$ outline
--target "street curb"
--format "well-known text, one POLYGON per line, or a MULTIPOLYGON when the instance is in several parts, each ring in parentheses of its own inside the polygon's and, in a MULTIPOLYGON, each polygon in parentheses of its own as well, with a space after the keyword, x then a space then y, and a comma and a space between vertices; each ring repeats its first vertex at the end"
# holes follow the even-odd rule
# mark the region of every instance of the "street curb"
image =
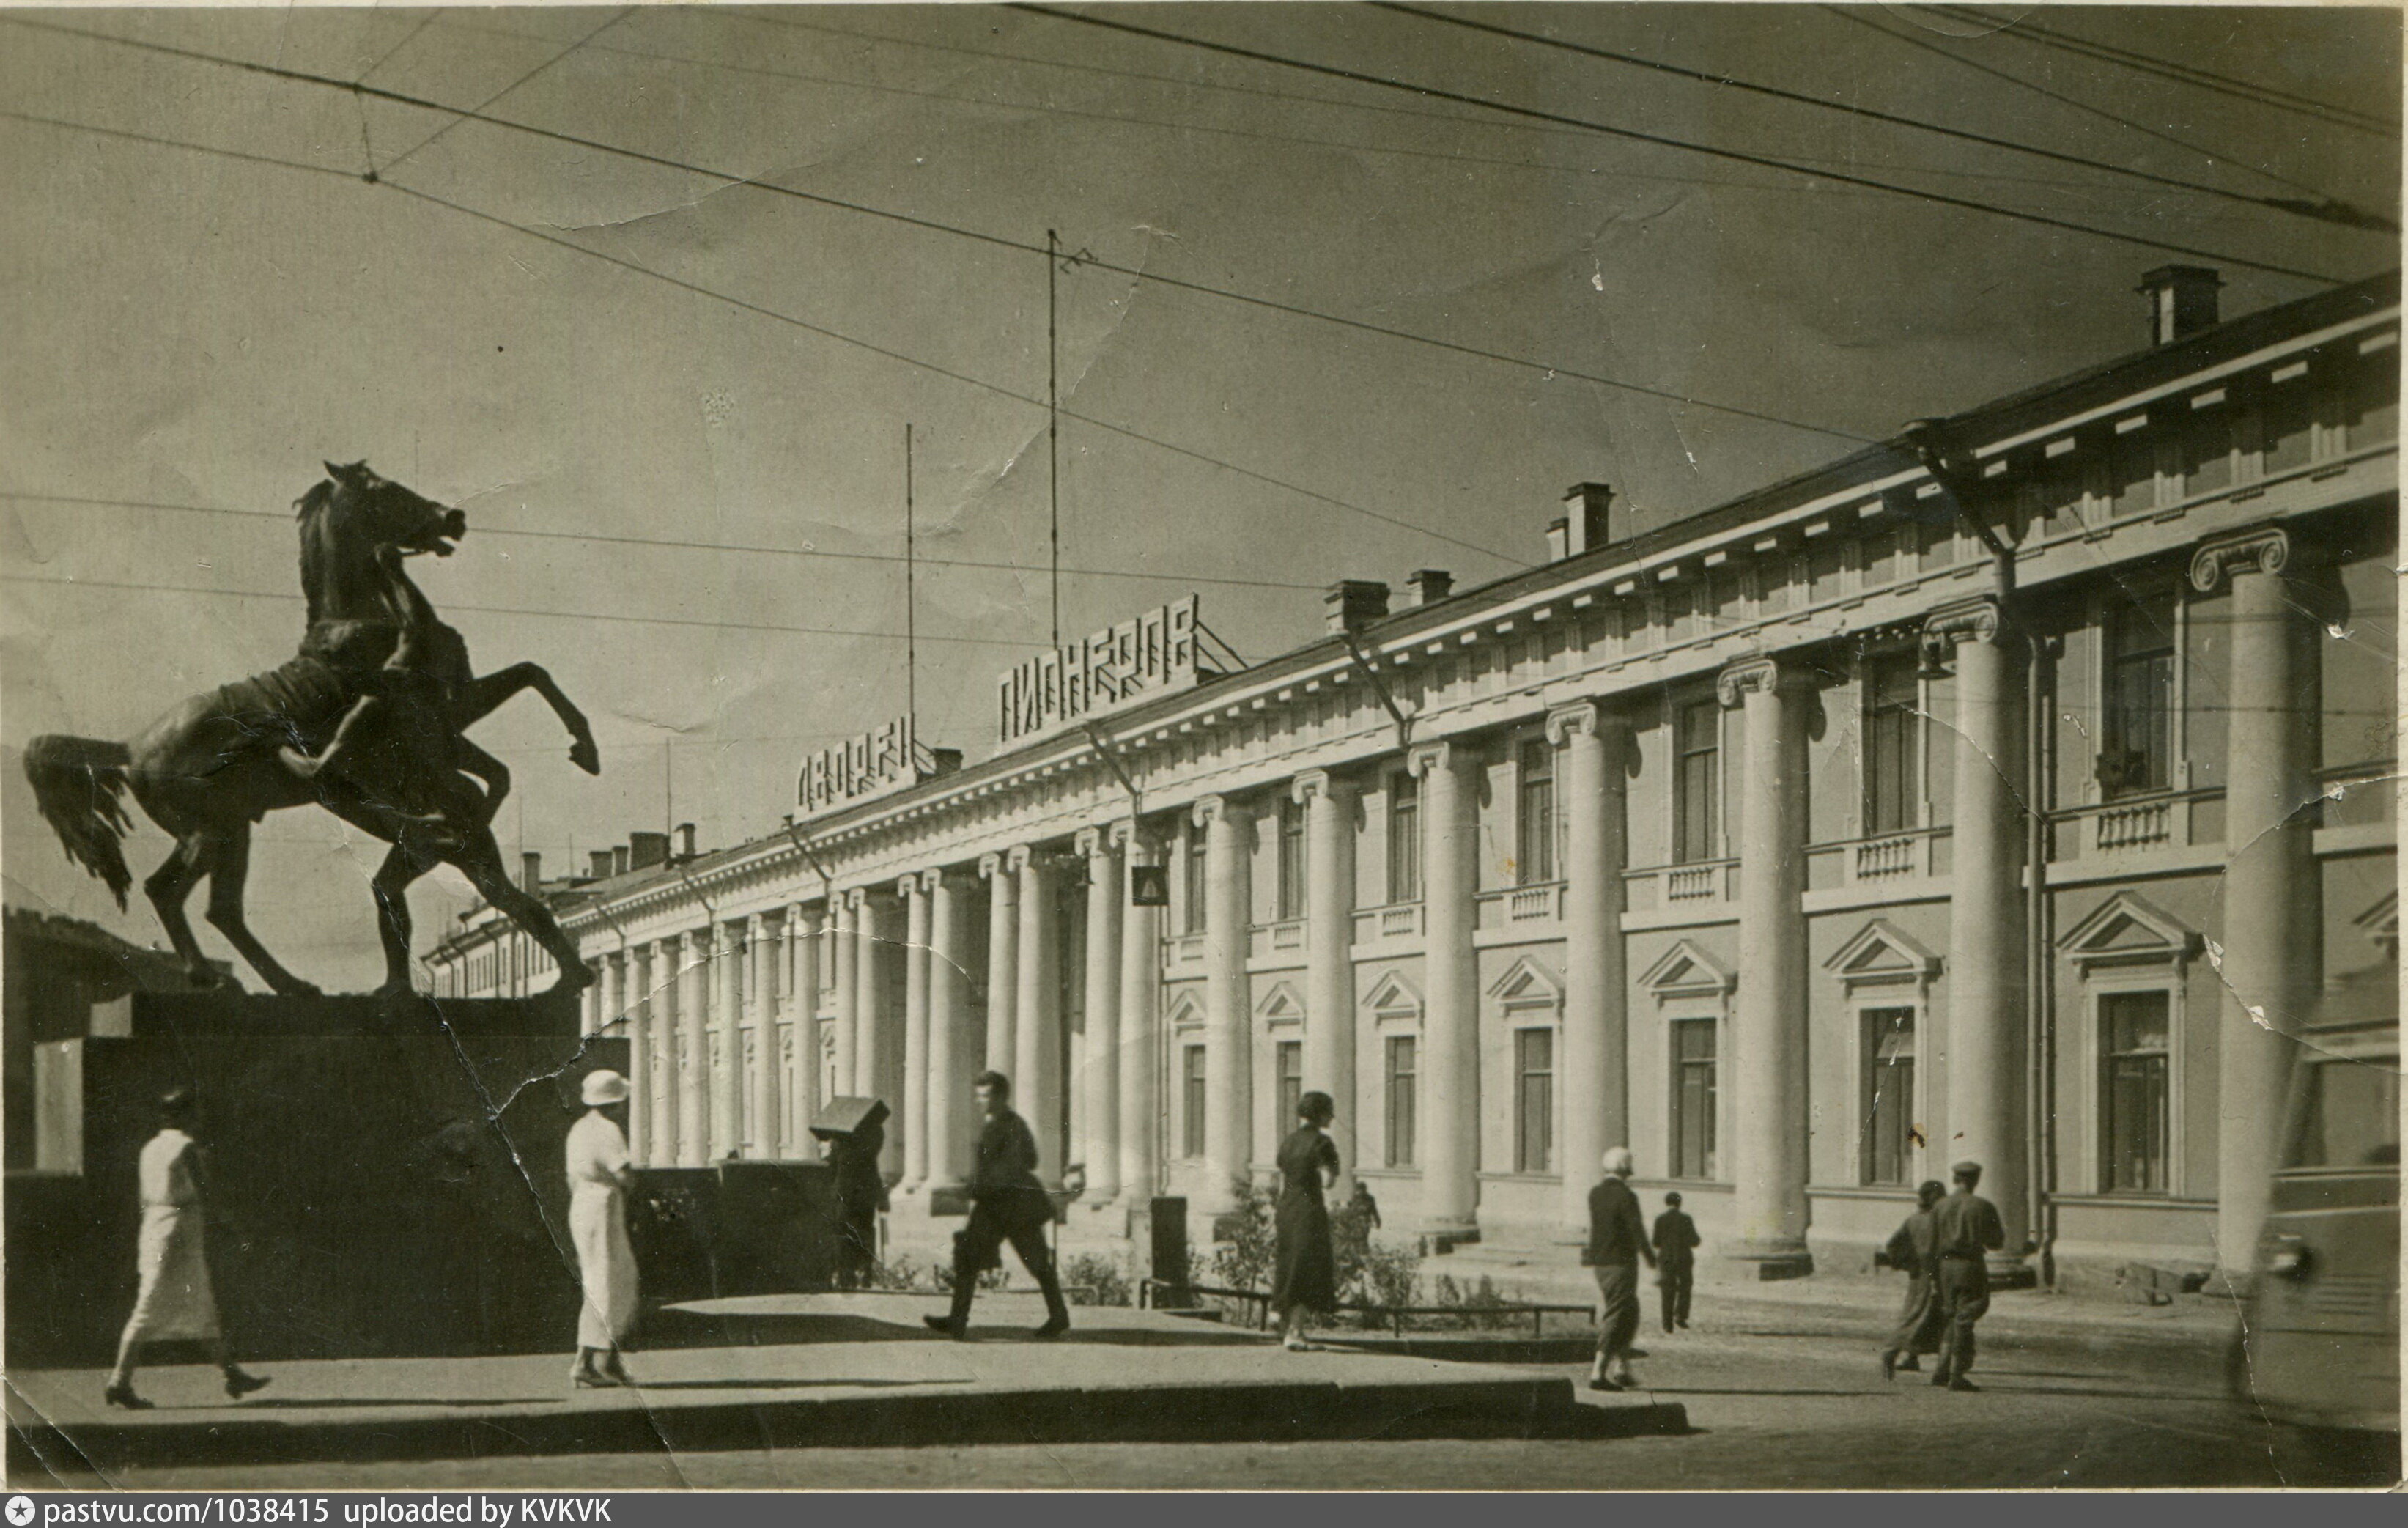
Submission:
POLYGON ((7 1464, 13 1477, 34 1478, 59 1466, 97 1472, 192 1463, 284 1463, 826 1448, 1447 1439, 1609 1438, 1684 1432, 1685 1409, 1677 1404, 1581 1405, 1568 1378, 1515 1378, 1431 1384, 1237 1383, 686 1405, 647 1409, 638 1393, 624 1404, 474 1416, 365 1416, 355 1420, 288 1421, 255 1414, 200 1420, 56 1424, 11 1419, 7 1464))

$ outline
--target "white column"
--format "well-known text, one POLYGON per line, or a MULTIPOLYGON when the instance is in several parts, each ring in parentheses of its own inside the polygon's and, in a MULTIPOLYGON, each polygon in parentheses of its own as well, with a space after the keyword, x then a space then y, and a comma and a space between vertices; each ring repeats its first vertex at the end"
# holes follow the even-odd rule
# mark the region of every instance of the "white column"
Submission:
POLYGON ((1744 708, 1744 788, 1739 821, 1741 974, 1734 1003, 1731 1126, 1736 1239, 1730 1255, 1768 1264, 1799 1268, 1806 1258, 1808 1155, 1806 929, 1804 917, 1805 717, 1810 699, 1795 677, 1768 657, 1734 663, 1718 676, 1718 696, 1725 708, 1744 708))
POLYGON ((655 1124, 653 1119, 650 976, 650 948, 639 944, 629 947, 622 958, 622 992, 629 1055, 629 1150, 632 1162, 638 1166, 650 1165, 655 1124))
POLYGON ((1477 798, 1479 761, 1463 741, 1416 746, 1410 755, 1412 768, 1423 780, 1421 799, 1425 847, 1424 899, 1426 979, 1422 1096, 1427 1107, 1423 1143, 1422 1225, 1432 1235, 1459 1242, 1477 1240, 1480 1079, 1477 1040, 1478 984, 1473 937, 1477 879, 1477 798))
POLYGON ((654 1166, 675 1165, 679 1159, 682 1138, 681 1105, 681 1043, 679 1021, 681 987, 681 941, 675 935, 654 942, 650 963, 650 990, 652 1011, 653 1098, 656 1103, 650 1161, 654 1166))
POLYGON ((744 1092, 743 1049, 747 924, 715 919, 711 931, 711 987, 715 1002, 715 1054, 712 1070, 712 1128, 710 1133, 710 1160, 715 1161, 741 1152, 744 1142, 742 1114, 744 1092))
POLYGON ((787 909, 757 914, 753 921, 747 994, 757 1064, 752 1077, 754 1118, 751 1156, 775 1160, 783 1155, 781 1024, 781 987, 784 972, 787 909))
POLYGON ((1009 1076, 1017 1063, 1014 1010, 1018 988, 1018 879, 1005 854, 989 854, 981 858, 979 872, 989 887, 987 987, 984 1042, 984 1068, 1009 1076))
POLYGON ((708 1163, 711 1134, 709 1042, 711 1009, 710 999, 710 930, 689 930, 681 937, 679 976, 680 1061, 679 1083, 681 1126, 679 1161, 682 1166, 700 1166, 708 1163))
POLYGON ((798 903, 788 909, 789 925, 788 950, 792 962, 787 1040, 792 1045, 796 1077, 796 1117, 790 1121, 785 1137, 785 1153, 792 1158, 816 1158, 817 1140, 808 1128, 817 1118, 822 1102, 819 1096, 821 1049, 819 1017, 822 916, 810 915, 798 903))
MULTIPOLYGON (((599 979, 585 986, 579 994, 580 1005, 580 1036, 590 1036, 600 1032, 604 1022, 606 994, 599 979)), ((598 972, 603 962, 595 961, 587 963, 598 972)))
POLYGON ((1063 1130, 1063 1047, 1059 995, 1059 940, 1054 873, 1041 853, 1030 845, 1012 850, 1011 866, 1019 880, 1019 919, 1018 989, 1015 1003, 1015 1069, 1011 1076, 1016 1105, 1037 1139, 1040 1175, 1049 1188, 1058 1186, 1065 1163, 1063 1130))
POLYGON ((624 999, 622 964, 617 956, 604 955, 592 962, 598 980, 586 990, 585 996, 592 1004, 591 1024, 587 1033, 624 1035, 624 999))
POLYGON ((1119 1175, 1123 1193, 1133 1202, 1151 1199, 1159 1187, 1158 1133, 1161 1128, 1157 1068, 1163 1063, 1159 1040, 1158 990, 1160 957, 1158 909, 1131 904, 1128 886, 1138 866, 1158 862, 1158 850, 1145 840, 1133 819, 1113 825, 1112 840, 1122 850, 1124 879, 1120 893, 1125 911, 1121 944, 1122 962, 1117 1010, 1120 1019, 1120 1053, 1118 1060, 1119 1175))
MULTIPOLYGON (((855 1021, 855 1069, 858 1093, 886 1101, 892 1112, 899 1113, 902 1098, 900 1028, 901 931, 896 903, 882 889, 862 890, 857 926, 858 995, 855 1021)), ((882 1175, 890 1185, 900 1180, 903 1158, 904 1129, 899 1119, 890 1120, 880 1160, 882 1175)))
POLYGON ((844 891, 832 894, 830 900, 834 922, 830 952, 835 965, 831 1029, 834 1086, 838 1096, 857 1096, 855 1056, 855 1027, 859 995, 858 942, 855 935, 860 912, 857 892, 844 891))
POLYGON ((922 881, 929 904, 927 1094, 927 1185, 930 1191, 959 1189, 967 1180, 976 1129, 971 1082, 979 1062, 979 1039, 973 1023, 967 970, 966 878, 939 868, 925 872, 922 881))
POLYGON ((1107 829, 1087 829, 1077 835, 1077 844, 1087 869, 1083 1063, 1080 1079, 1083 1092, 1078 1156, 1085 1170, 1085 1199, 1090 1204, 1106 1205, 1117 1200, 1121 1192, 1119 1108, 1121 938, 1125 889, 1117 846, 1107 829))
POLYGON ((1206 1107, 1205 1151, 1208 1178, 1198 1208, 1211 1215, 1237 1207, 1249 1183, 1252 1103, 1249 986, 1245 966, 1251 913, 1248 813, 1242 804, 1218 796, 1200 799, 1193 807, 1193 820, 1206 830, 1206 910, 1202 941, 1205 970, 1206 1107))
POLYGON ((1631 738, 1628 724, 1619 715, 1585 699, 1550 712, 1546 735, 1560 751, 1559 779, 1566 815, 1566 984, 1561 1066, 1564 1152, 1558 1232, 1574 1239, 1584 1238, 1588 1229, 1587 1194, 1606 1148, 1631 1145, 1628 1114, 1626 950, 1621 928, 1626 845, 1625 773, 1631 738))
POLYGON ((2317 756, 2321 701, 2304 597, 2285 575, 2296 549, 2285 530, 2265 526, 2207 542, 2192 561, 2193 586, 2210 593, 2226 575, 2231 582, 2231 667, 2218 1053, 2218 1255, 2223 1269, 2236 1277, 2248 1272, 2265 1217, 2281 1143, 2277 1137, 2298 1045, 2295 1030, 2318 990, 2322 891, 2313 850, 2317 756))
POLYGON ((2002 623, 1996 599, 1983 598, 1945 606, 1927 618, 1925 639, 1936 657, 1954 653, 1957 703, 1952 835, 1953 889, 1947 969, 1946 1115, 1942 1166, 1971 1159, 1984 1168, 1981 1193, 1998 1205, 2007 1241, 1989 1260, 1995 1272, 2009 1274, 2020 1264, 2028 1224, 2027 975, 2024 800, 2028 787, 2024 736, 2026 641, 2002 623))
POLYGON ((924 1185, 928 1174, 930 1088, 929 1060, 931 1009, 930 908, 920 873, 901 876, 896 889, 906 907, 906 934, 901 953, 904 964, 904 1053, 900 1105, 903 1155, 901 1187, 906 1193, 916 1192, 924 1185))
MULTIPOLYGON (((1330 1133, 1340 1154, 1340 1177, 1332 1193, 1341 1202, 1350 1193, 1358 1159, 1361 1104, 1356 1087, 1356 1041, 1352 940, 1354 904, 1354 786, 1318 770, 1298 775, 1292 785, 1294 799, 1306 809, 1305 912, 1307 958, 1302 1083, 1305 1089, 1328 1092, 1337 1109, 1330 1133)), ((1275 1134, 1295 1129, 1296 1120, 1280 1120, 1275 1134)))

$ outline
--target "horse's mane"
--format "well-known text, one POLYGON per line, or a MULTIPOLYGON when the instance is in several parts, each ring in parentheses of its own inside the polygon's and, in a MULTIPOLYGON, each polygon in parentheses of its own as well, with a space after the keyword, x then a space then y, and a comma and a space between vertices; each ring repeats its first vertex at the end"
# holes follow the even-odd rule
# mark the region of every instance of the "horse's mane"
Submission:
POLYGON ((300 575, 307 601, 307 621, 314 626, 320 617, 320 579, 324 554, 315 533, 333 500, 337 484, 330 479, 321 481, 295 501, 296 518, 300 523, 300 575))

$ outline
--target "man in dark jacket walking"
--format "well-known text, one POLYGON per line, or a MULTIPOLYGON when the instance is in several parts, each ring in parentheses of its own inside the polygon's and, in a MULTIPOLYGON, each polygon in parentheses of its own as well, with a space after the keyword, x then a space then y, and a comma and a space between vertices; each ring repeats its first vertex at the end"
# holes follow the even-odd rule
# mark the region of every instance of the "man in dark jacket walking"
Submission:
POLYGON ((1898 1228, 1884 1251, 1887 1265, 1908 1275, 1909 1284, 1897 1328, 1880 1354, 1885 1380, 1898 1370, 1920 1371, 1919 1355, 1940 1351, 1943 1314, 1936 1290, 1937 1235, 1935 1210, 1946 1191, 1936 1180, 1928 1180, 1917 1188, 1918 1208, 1898 1228))
POLYGON ((1695 1250, 1702 1243, 1692 1219, 1682 1209, 1682 1195, 1674 1190, 1665 1196, 1666 1208, 1654 1222, 1652 1241, 1658 1261, 1662 1323, 1665 1333, 1689 1325, 1695 1250))
POLYGON ((1052 1200, 1037 1175, 1038 1149, 1030 1128, 1010 1107, 1010 1083, 1001 1074, 982 1073, 973 1084, 984 1121, 977 1146, 976 1163, 968 1189, 973 1204, 966 1229, 956 1235, 951 1314, 924 1317, 927 1326, 960 1340, 968 1336, 968 1319, 981 1273, 999 1265, 1000 1247, 1007 1239, 1041 1290, 1049 1317, 1034 1334, 1048 1339, 1068 1330, 1068 1310, 1045 1238, 1045 1227, 1054 1212, 1052 1200))
POLYGON ((1656 1260, 1639 1204, 1627 1181, 1633 1172, 1632 1153, 1618 1146, 1605 1152, 1602 1163, 1606 1177, 1589 1192, 1590 1232, 1582 1262, 1593 1270, 1598 1291, 1598 1345, 1589 1381, 1592 1390, 1615 1391, 1635 1385, 1628 1360, 1641 1318, 1637 1263, 1642 1259, 1652 1267, 1656 1260))
POLYGON ((1978 1389, 1965 1377, 1975 1357, 1974 1326, 1988 1308, 1989 1295, 1985 1253, 2004 1247, 2004 1227, 1996 1206, 1974 1191, 1983 1171, 1978 1163, 1966 1160, 1952 1168, 1956 1191, 1941 1201, 1934 1213, 1937 1288, 1946 1328, 1932 1384, 1968 1392, 1978 1389))

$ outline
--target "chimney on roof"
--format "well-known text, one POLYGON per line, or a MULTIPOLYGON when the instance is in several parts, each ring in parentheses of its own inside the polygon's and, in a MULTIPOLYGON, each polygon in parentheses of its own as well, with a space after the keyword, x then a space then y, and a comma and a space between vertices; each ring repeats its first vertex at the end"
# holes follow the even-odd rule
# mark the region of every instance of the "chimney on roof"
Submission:
POLYGON ((667 859, 669 851, 669 836, 666 833, 638 831, 631 833, 629 848, 630 870, 639 870, 660 865, 667 859))
POLYGON ((2218 324, 2218 290, 2222 283, 2218 272, 2211 267, 2172 264, 2151 270, 2143 277, 2138 292, 2149 300, 2152 346, 2161 346, 2187 338, 2218 324))
POLYGON ((1450 571, 1432 569, 1416 569, 1406 580, 1413 593, 1415 608, 1426 607, 1444 600, 1452 595, 1453 577, 1450 571))
POLYGON ((615 875, 625 874, 630 869, 630 849, 628 845, 623 844, 614 847, 610 852, 610 873, 615 875))
POLYGON ((1325 598, 1327 629, 1332 634, 1359 631, 1387 615, 1390 589, 1386 584, 1373 581, 1340 580, 1329 586, 1325 598))
POLYGON ((677 853, 679 858, 691 860, 696 854, 695 839, 696 828, 692 822, 677 825, 675 830, 679 845, 677 853))
POLYGON ((1612 512, 1615 495, 1608 484, 1585 482, 1574 485, 1564 494, 1565 517, 1549 526, 1550 555, 1556 559, 1577 556, 1620 540, 1627 530, 1628 509, 1626 505, 1618 514, 1612 512))
POLYGON ((607 879, 613 874, 614 851, 608 849, 589 851, 590 877, 595 880, 607 879))
POLYGON ((522 854, 522 888, 531 893, 538 891, 541 879, 541 856, 534 851, 522 854))

